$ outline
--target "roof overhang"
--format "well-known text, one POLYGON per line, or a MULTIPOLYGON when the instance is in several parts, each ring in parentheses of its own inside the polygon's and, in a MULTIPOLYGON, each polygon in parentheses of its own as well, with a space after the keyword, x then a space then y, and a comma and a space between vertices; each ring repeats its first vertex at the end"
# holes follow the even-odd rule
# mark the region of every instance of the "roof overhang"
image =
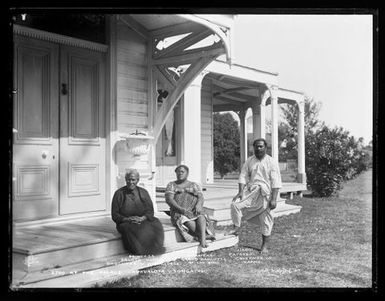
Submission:
POLYGON ((230 66, 222 60, 215 60, 204 69, 209 72, 232 77, 242 80, 250 81, 254 82, 261 83, 268 85, 278 85, 278 73, 261 70, 249 67, 234 63, 230 66))
POLYGON ((233 38, 231 37, 231 33, 230 29, 231 29, 234 23, 234 16, 232 15, 188 15, 184 14, 182 15, 178 15, 186 19, 200 24, 212 30, 216 34, 220 37, 224 45, 226 53, 226 58, 228 63, 231 64, 231 58, 233 49, 232 44, 233 38))
POLYGON ((185 32, 186 28, 195 29, 198 27, 210 29, 215 34, 222 40, 224 46, 227 62, 231 63, 232 46, 231 29, 234 23, 234 15, 225 15, 175 14, 129 14, 125 15, 120 15, 120 19, 140 34, 143 38, 155 37, 164 38, 168 36, 178 34, 178 32, 185 32))
POLYGON ((278 82, 278 73, 249 67, 238 64, 227 65, 223 60, 217 59, 208 65, 205 69, 208 73, 207 78, 211 79, 213 90, 213 108, 215 112, 228 111, 236 111, 245 110, 250 107, 256 102, 265 105, 270 105, 270 89, 273 87, 278 87, 276 94, 279 104, 285 103, 295 105, 304 101, 304 93, 302 92, 279 87, 278 82))
POLYGON ((304 101, 304 93, 302 92, 291 90, 283 88, 279 88, 277 92, 278 99, 278 103, 287 103, 293 105, 295 105, 300 103, 304 101))

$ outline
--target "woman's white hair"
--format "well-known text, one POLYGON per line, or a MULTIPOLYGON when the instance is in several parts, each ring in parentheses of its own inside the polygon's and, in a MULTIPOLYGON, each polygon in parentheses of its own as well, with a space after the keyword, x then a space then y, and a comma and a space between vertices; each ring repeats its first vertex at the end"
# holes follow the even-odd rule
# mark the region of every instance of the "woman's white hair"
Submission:
POLYGON ((130 169, 126 171, 125 175, 125 179, 126 179, 132 174, 136 176, 139 181, 140 176, 138 171, 135 169, 130 169))

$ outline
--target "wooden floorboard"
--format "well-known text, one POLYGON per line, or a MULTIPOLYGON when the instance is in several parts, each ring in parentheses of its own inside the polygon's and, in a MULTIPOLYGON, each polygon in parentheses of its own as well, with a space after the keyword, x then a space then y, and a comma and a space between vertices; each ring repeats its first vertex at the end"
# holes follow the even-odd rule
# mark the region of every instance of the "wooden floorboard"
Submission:
POLYGON ((14 240, 13 246, 13 250, 16 251, 20 252, 24 252, 28 251, 33 252, 37 250, 42 248, 51 249, 57 247, 57 244, 51 243, 43 240, 47 238, 45 238, 41 237, 41 239, 29 240, 27 240, 23 237, 18 237, 18 238, 14 240))
POLYGON ((52 239, 55 240, 55 238, 62 239, 77 241, 81 241, 81 237, 83 237, 83 240, 86 239, 83 235, 86 235, 90 237, 92 237, 96 234, 91 232, 89 233, 83 232, 85 233, 80 232, 76 233, 77 232, 68 232, 67 229, 63 228, 64 229, 42 229, 41 232, 41 236, 43 236, 50 240, 52 239))
POLYGON ((90 238, 99 237, 111 237, 118 231, 106 231, 98 227, 83 229, 79 227, 74 226, 73 232, 67 225, 62 225, 62 227, 48 228, 47 227, 40 229, 33 229, 33 231, 26 229, 22 231, 16 231, 16 237, 20 235, 27 239, 31 237, 45 237, 48 239, 53 239, 57 238, 77 241, 78 240, 83 241, 90 238))
MULTIPOLYGON (((101 217, 75 221, 62 222, 57 224, 39 225, 34 225, 30 227, 15 228, 13 232, 13 248, 15 251, 27 254, 32 254, 62 248, 64 249, 84 245, 120 239, 120 235, 116 228, 115 224, 110 217, 101 217)), ((158 214, 163 226, 164 231, 174 231, 175 229, 171 224, 170 217, 158 214)))
POLYGON ((76 222, 72 221, 67 223, 44 225, 29 227, 14 230, 13 241, 13 248, 17 250, 27 250, 31 253, 37 252, 41 252, 45 250, 56 249, 59 247, 63 248, 67 248, 83 244, 100 242, 106 240, 117 239, 121 236, 117 231, 113 222, 109 222, 107 218, 93 219, 86 221, 83 220, 76 222))

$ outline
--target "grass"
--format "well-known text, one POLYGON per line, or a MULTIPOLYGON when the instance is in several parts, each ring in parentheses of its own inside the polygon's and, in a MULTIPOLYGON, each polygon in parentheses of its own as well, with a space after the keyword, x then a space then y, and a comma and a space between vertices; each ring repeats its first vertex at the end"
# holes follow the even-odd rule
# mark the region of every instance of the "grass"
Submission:
POLYGON ((240 241, 238 246, 207 253, 190 260, 178 260, 140 271, 140 275, 104 285, 109 288, 120 287, 148 288, 155 287, 196 287, 220 287, 307 288, 370 288, 372 284, 372 229, 371 170, 348 183, 338 197, 324 198, 295 198, 287 203, 303 206, 300 213, 276 218, 268 255, 260 255, 256 248, 260 247, 261 237, 258 227, 252 224, 244 223, 239 237, 240 241))

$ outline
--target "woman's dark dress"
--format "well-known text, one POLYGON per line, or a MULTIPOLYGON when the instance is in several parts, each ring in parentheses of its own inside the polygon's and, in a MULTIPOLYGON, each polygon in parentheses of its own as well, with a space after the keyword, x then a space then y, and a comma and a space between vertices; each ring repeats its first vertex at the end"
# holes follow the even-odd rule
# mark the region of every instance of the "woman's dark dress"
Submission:
POLYGON ((164 243, 164 231, 161 222, 155 217, 151 199, 147 191, 141 187, 137 187, 133 190, 129 190, 126 185, 116 191, 113 198, 111 211, 113 220, 116 224, 117 230, 121 233, 124 247, 129 252, 138 255, 152 255, 164 253, 163 241, 164 243), (128 222, 123 222, 124 217, 129 217, 131 216, 146 216, 147 219, 139 224, 128 222))

